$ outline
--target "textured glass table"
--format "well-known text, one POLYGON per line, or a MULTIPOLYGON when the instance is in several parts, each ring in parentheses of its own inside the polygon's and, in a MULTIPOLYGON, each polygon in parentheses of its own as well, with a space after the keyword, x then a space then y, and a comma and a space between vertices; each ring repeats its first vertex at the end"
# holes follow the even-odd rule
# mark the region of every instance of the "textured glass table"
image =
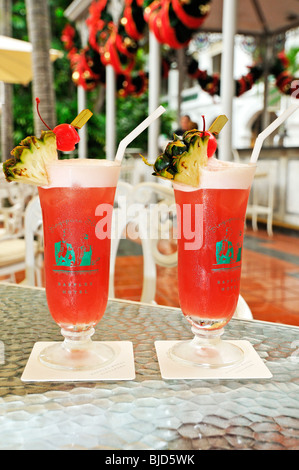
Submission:
POLYGON ((117 341, 128 340, 134 344, 136 380, 119 382, 75 383, 22 383, 21 376, 35 342, 61 340, 59 328, 51 319, 43 290, 0 284, 1 345, 4 350, 4 359, 0 365, 0 449, 28 450, 35 449, 165 450, 246 449, 269 450, 299 449, 299 333, 299 328, 255 321, 232 320, 226 329, 225 338, 249 340, 274 376, 270 379, 260 380, 162 380, 154 344, 156 340, 186 339, 190 337, 190 328, 178 309, 111 300, 103 319, 96 328, 95 340, 117 341))

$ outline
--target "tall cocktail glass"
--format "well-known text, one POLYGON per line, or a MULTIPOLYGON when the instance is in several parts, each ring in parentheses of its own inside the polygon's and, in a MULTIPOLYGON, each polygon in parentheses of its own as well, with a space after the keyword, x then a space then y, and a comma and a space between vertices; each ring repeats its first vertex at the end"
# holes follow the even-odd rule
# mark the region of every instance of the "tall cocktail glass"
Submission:
POLYGON ((178 275, 180 304, 183 313, 191 325, 194 339, 184 342, 178 342, 171 351, 171 357, 187 363, 216 368, 232 365, 243 360, 243 352, 239 347, 221 339, 224 327, 231 319, 236 309, 239 296, 241 270, 244 224, 248 199, 256 165, 224 162, 211 158, 207 167, 202 170, 200 186, 196 188, 180 184, 174 184, 178 221, 178 275))
POLYGON ((95 326, 104 315, 108 299, 111 230, 112 215, 115 192, 120 169, 120 163, 103 160, 83 159, 57 160, 48 167, 50 183, 49 187, 39 187, 39 194, 43 217, 46 293, 49 310, 55 322, 60 326, 64 341, 50 346, 41 352, 40 359, 42 363, 55 368, 78 370, 96 369, 114 360, 116 352, 106 344, 91 341, 95 326))

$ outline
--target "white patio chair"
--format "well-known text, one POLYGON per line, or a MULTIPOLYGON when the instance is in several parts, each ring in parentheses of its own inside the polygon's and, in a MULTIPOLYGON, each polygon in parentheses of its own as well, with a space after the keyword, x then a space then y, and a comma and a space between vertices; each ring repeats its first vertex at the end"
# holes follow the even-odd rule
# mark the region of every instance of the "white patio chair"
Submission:
POLYGON ((0 241, 0 277, 11 282, 16 282, 15 273, 25 270, 25 240, 17 238, 12 238, 0 241))
MULTIPOLYGON (((273 227, 274 194, 276 171, 275 162, 266 161, 259 163, 255 175, 247 208, 246 215, 251 217, 252 227, 254 231, 258 231, 258 225, 257 223, 259 215, 266 216, 267 226, 267 232, 270 237, 273 236, 273 227)), ((234 148, 232 154, 233 152, 234 161, 241 162, 238 151, 234 148)))
POLYGON ((2 164, 0 170, 0 220, 1 224, 0 233, 0 240, 14 238, 19 238, 24 236, 24 214, 26 205, 37 192, 37 188, 35 186, 22 184, 15 182, 7 182, 2 171, 2 164))
POLYGON ((1 207, 0 211, 1 217, 0 240, 10 239, 11 238, 18 238, 24 235, 24 209, 23 205, 19 203, 15 203, 14 205, 1 207))
POLYGON ((26 273, 24 283, 31 286, 36 285, 42 287, 43 254, 44 253, 43 246, 43 222, 39 196, 35 196, 28 204, 25 213, 25 269, 26 273))
POLYGON ((115 198, 115 206, 113 212, 112 218, 111 241, 110 267, 109 282, 109 297, 114 298, 115 296, 114 286, 115 278, 115 267, 116 259, 120 241, 123 237, 127 226, 130 221, 128 217, 127 208, 131 206, 133 186, 129 183, 123 181, 119 181, 117 186, 115 198))
POLYGON ((256 171, 255 178, 252 185, 251 198, 248 204, 246 214, 251 216, 252 225, 253 231, 258 231, 258 216, 266 216, 267 228, 268 237, 273 237, 273 221, 274 199, 275 175, 275 166, 269 162, 264 165, 265 170, 261 168, 256 171))
POLYGON ((0 241, 0 276, 6 278, 12 282, 16 282, 15 274, 21 271, 25 271, 25 278, 22 283, 33 286, 35 285, 42 286, 41 272, 42 266, 40 261, 42 254, 42 235, 39 231, 42 221, 38 195, 28 203, 25 212, 25 236, 21 238, 17 238, 13 237, 0 241))
POLYGON ((176 261, 165 255, 160 254, 157 248, 158 238, 152 237, 154 231, 159 235, 161 229, 158 219, 154 221, 154 216, 159 217, 159 209, 162 203, 167 204, 167 198, 171 197, 170 201, 173 202, 173 191, 157 183, 140 183, 135 186, 125 182, 119 181, 115 199, 116 205, 113 215, 112 228, 111 253, 109 297, 115 297, 114 286, 115 263, 120 239, 126 236, 127 231, 129 239, 138 239, 141 245, 143 254, 143 286, 141 298, 141 302, 154 302, 156 287, 156 264, 161 263, 165 265, 171 261, 171 265, 175 265, 176 261))
POLYGON ((173 233, 174 225, 176 218, 175 203, 173 189, 159 183, 151 182, 144 182, 135 186, 133 192, 133 199, 135 204, 141 208, 135 219, 141 241, 143 253, 143 285, 141 299, 142 302, 151 303, 155 303, 157 276, 157 266, 168 267, 175 267, 177 264, 177 251, 170 254, 166 254, 160 251, 159 244, 160 240, 170 239, 173 233))

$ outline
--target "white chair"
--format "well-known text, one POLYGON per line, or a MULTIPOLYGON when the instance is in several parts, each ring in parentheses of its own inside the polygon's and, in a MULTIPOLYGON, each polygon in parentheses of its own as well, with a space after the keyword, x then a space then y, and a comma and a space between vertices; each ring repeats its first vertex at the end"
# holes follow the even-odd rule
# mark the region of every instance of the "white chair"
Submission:
POLYGON ((267 233, 271 238, 273 235, 273 220, 274 198, 275 174, 275 166, 270 162, 266 162, 268 167, 265 171, 261 168, 256 171, 255 178, 252 187, 251 194, 251 198, 249 201, 246 213, 247 216, 251 216, 252 222, 252 227, 254 231, 258 231, 258 226, 257 222, 259 216, 266 216, 267 224, 267 233))
POLYGON ((9 184, 6 180, 4 175, 2 171, 2 166, 1 164, 0 175, 0 221, 1 225, 0 232, 0 239, 10 238, 14 235, 19 236, 23 225, 22 214, 22 205, 19 201, 17 196, 18 192, 18 184, 13 182, 9 184))
POLYGON ((142 302, 151 303, 155 303, 157 276, 157 266, 170 267, 175 267, 177 264, 177 251, 171 254, 164 254, 159 249, 159 244, 161 240, 170 239, 172 235, 176 218, 175 203, 173 189, 159 183, 151 182, 143 182, 134 187, 133 196, 135 204, 140 205, 142 210, 136 215, 136 223, 141 241, 143 253, 143 285, 141 299, 142 302))
MULTIPOLYGON (((260 215, 266 216, 267 224, 267 233, 271 238, 273 235, 273 227, 274 194, 276 171, 275 162, 265 161, 267 162, 259 162, 255 175, 247 208, 246 215, 251 217, 253 231, 258 231, 257 221, 260 215)), ((234 149, 232 150, 233 156, 235 162, 241 162, 238 151, 234 149)))
POLYGON ((25 270, 25 239, 12 238, 0 241, 0 277, 8 280, 11 282, 16 282, 15 273, 25 270))
POLYGON ((139 183, 146 180, 148 177, 148 171, 145 170, 145 165, 140 157, 140 153, 142 153, 142 149, 134 148, 127 148, 126 151, 125 156, 122 163, 120 175, 120 181, 128 183, 134 186, 139 183))
POLYGON ((19 203, 15 203, 14 205, 10 206, 6 206, 2 207, 0 211, 1 217, 1 223, 2 225, 0 229, 0 240, 3 240, 13 238, 18 238, 24 235, 24 209, 23 205, 19 203))
POLYGON ((25 213, 25 271, 26 271, 24 283, 31 286, 36 285, 42 287, 43 254, 44 253, 43 244, 43 222, 39 196, 35 196, 28 204, 25 213))
POLYGON ((25 271, 25 278, 22 283, 33 286, 35 285, 42 286, 41 272, 42 266, 41 260, 43 251, 42 244, 42 235, 40 231, 42 220, 38 196, 35 196, 28 204, 25 211, 25 236, 21 238, 17 238, 13 237, 0 241, 0 276, 6 278, 12 282, 16 282, 15 274, 21 271, 25 271))
POLYGON ((109 297, 114 298, 115 296, 114 286, 115 280, 115 267, 116 259, 120 241, 124 237, 125 239, 125 231, 127 226, 130 221, 128 217, 127 209, 130 205, 132 200, 132 196, 133 186, 129 183, 123 181, 119 181, 117 186, 115 198, 115 206, 113 212, 112 218, 111 241, 110 269, 109 288, 109 297))
POLYGON ((36 194, 37 190, 36 186, 14 182, 7 182, 2 171, 2 166, 1 164, 0 173, 0 220, 1 224, 0 233, 0 240, 14 238, 21 238, 24 234, 24 214, 25 208, 29 200, 36 194))
POLYGON ((249 307, 244 298, 240 295, 239 296, 238 302, 236 310, 234 314, 234 318, 236 318, 246 320, 252 320, 253 318, 252 312, 251 311, 249 307))
POLYGON ((171 261, 171 265, 176 265, 176 253, 175 256, 175 261, 169 257, 159 254, 157 247, 158 240, 161 236, 160 214, 159 209, 161 209, 163 204, 168 207, 169 203, 173 204, 173 190, 165 187, 157 183, 140 183, 135 186, 125 182, 119 181, 115 199, 116 205, 113 213, 111 249, 110 277, 109 296, 115 297, 114 286, 115 263, 121 237, 137 240, 141 244, 143 255, 143 287, 141 297, 141 302, 153 303, 156 291, 156 264, 165 265, 171 261))

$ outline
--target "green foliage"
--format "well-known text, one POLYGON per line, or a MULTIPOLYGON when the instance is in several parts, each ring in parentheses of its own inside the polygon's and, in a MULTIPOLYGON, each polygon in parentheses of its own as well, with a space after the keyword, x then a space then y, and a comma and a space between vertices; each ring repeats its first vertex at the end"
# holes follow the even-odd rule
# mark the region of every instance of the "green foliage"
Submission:
MULTIPOLYGON (((144 93, 142 96, 134 98, 126 97, 128 98, 119 98, 117 101, 117 140, 120 141, 138 125, 142 121, 148 116, 148 93, 144 93)), ((132 147, 141 148, 143 152, 147 150, 147 139, 148 135, 146 131, 138 136, 132 143, 132 147)), ((163 129, 168 124, 163 119, 163 129)))
MULTIPOLYGON (((92 158, 105 158, 105 147, 106 143, 105 138, 105 133, 106 119, 104 113, 95 113, 92 117, 88 123, 88 142, 89 156, 92 158)), ((89 109, 93 109, 92 106, 89 106, 89 109)))
POLYGON ((25 2, 22 0, 14 0, 12 6, 12 18, 13 32, 13 36, 14 38, 23 40, 28 41, 28 37, 26 19, 26 11, 25 2))
MULTIPOLYGON (((118 98, 116 102, 117 115, 116 118, 116 138, 117 144, 128 134, 142 121, 148 116, 148 94, 144 93, 141 97, 136 97, 118 98)), ((106 126, 105 108, 102 113, 94 113, 93 117, 88 123, 89 153, 94 158, 104 158, 105 154, 105 150, 106 138, 105 134, 106 126)), ((171 113, 166 111, 161 118, 161 133, 171 137, 172 129, 172 125, 174 118, 171 113)), ((131 147, 142 149, 142 153, 146 153, 148 144, 148 134, 145 130, 132 142, 131 147)), ((94 92, 89 94, 88 101, 89 109, 93 110, 96 97, 96 93, 94 92)))
POLYGON ((294 46, 287 52, 287 56, 290 62, 290 66, 289 68, 291 73, 294 74, 299 71, 299 46, 294 46))

